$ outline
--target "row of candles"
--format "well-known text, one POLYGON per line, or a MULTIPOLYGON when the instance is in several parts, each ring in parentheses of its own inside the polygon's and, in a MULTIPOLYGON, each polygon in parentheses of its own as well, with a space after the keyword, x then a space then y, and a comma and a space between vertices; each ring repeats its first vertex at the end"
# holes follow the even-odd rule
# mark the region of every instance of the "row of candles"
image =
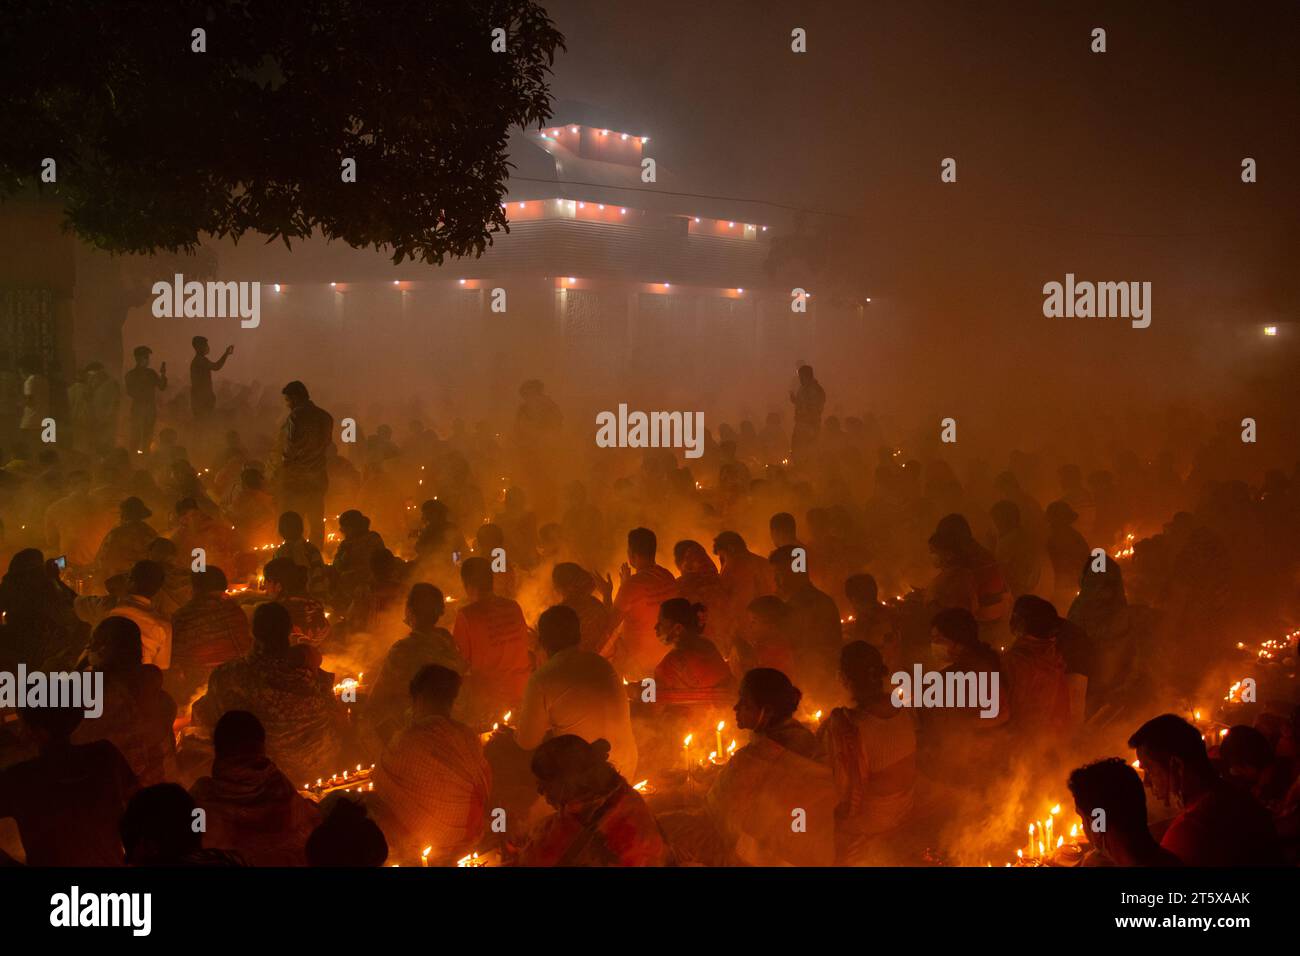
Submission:
POLYGON ((337 790, 374 791, 374 784, 371 778, 375 767, 373 763, 367 768, 358 762, 354 770, 346 770, 333 774, 328 778, 318 778, 315 784, 305 783, 300 790, 320 797, 337 790))
MULTIPOLYGON (((1027 824, 1028 842, 1026 848, 1016 850, 1016 866, 1038 866, 1047 865, 1065 846, 1077 846, 1082 835, 1081 822, 1073 823, 1066 834, 1057 834, 1057 818, 1062 812, 1061 803, 1055 803, 1043 818, 1033 820, 1027 824)), ((1011 862, 1005 866, 1013 866, 1011 862)))
POLYGON ((737 747, 737 741, 733 738, 725 749, 722 744, 723 732, 726 728, 726 721, 719 721, 715 728, 715 749, 708 754, 707 758, 696 759, 694 755, 695 733, 688 733, 683 740, 683 757, 685 768, 688 774, 698 765, 702 767, 706 763, 718 765, 727 761, 734 753, 737 747))

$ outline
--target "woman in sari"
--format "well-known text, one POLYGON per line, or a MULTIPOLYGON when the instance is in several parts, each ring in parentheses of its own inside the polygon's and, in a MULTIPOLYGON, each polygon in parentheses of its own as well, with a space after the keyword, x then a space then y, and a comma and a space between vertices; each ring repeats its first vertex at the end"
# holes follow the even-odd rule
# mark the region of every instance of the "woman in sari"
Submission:
POLYGON ((540 822, 518 854, 517 864, 530 867, 664 866, 670 861, 667 846, 653 815, 638 792, 608 763, 609 743, 602 738, 590 743, 575 735, 563 735, 544 742, 533 755, 532 770, 537 779, 539 793, 556 812, 540 822))
POLYGON ((899 828, 912 810, 916 765, 916 735, 910 711, 894 706, 888 688, 888 673, 878 649, 863 641, 855 641, 842 648, 839 675, 852 700, 852 706, 835 708, 819 728, 818 739, 830 762, 836 789, 836 860, 842 864, 865 864, 870 856, 874 840, 899 828))
POLYGON ((702 635, 701 618, 705 608, 699 604, 693 604, 684 598, 673 598, 661 604, 655 630, 660 638, 672 647, 656 667, 654 674, 658 702, 672 706, 684 719, 705 718, 713 711, 724 708, 735 698, 735 679, 728 665, 712 642, 702 635))

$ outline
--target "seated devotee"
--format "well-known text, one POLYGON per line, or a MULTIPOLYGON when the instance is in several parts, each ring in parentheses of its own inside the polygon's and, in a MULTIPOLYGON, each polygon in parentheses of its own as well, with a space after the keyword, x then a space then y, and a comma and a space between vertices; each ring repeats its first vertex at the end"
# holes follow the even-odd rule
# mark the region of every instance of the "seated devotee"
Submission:
POLYGON ((995 556, 977 542, 966 519, 961 514, 949 514, 940 520, 928 543, 938 569, 936 576, 927 590, 927 599, 935 611, 960 606, 970 611, 986 632, 1004 628, 1013 600, 995 556))
POLYGON ((179 553, 188 561, 196 549, 202 549, 206 563, 233 568, 237 566, 240 550, 235 533, 225 519, 205 511, 195 497, 182 497, 175 506, 175 526, 169 536, 179 553))
POLYGON ((1227 781, 1250 793, 1259 803, 1275 814, 1280 808, 1292 781, 1293 758, 1276 757, 1273 745, 1265 735, 1254 727, 1246 725, 1235 725, 1219 741, 1219 759, 1227 781))
POLYGON ((309 836, 322 819, 317 805, 300 794, 294 785, 266 755, 266 732, 256 717, 245 711, 229 711, 219 719, 213 733, 214 758, 210 776, 201 776, 189 790, 195 802, 205 813, 207 844, 235 851, 251 866, 302 866, 306 864, 305 846, 309 836))
POLYGON ((690 603, 702 605, 706 610, 701 619, 702 632, 721 649, 730 650, 729 645, 720 645, 721 635, 730 635, 734 632, 733 613, 726 590, 712 559, 702 545, 693 540, 681 540, 673 548, 674 561, 679 573, 677 581, 677 595, 690 603))
POLYGON ((937 766, 932 772, 945 775, 973 772, 977 768, 989 766, 996 752, 1005 752, 1004 736, 1011 718, 1010 698, 998 652, 981 641, 978 622, 968 610, 950 607, 934 615, 930 628, 930 663, 944 674, 969 675, 998 674, 996 715, 985 715, 980 707, 929 708, 920 712, 930 757, 937 766))
POLYGON ((231 495, 226 512, 234 526, 239 545, 245 550, 259 549, 273 541, 277 530, 278 514, 272 494, 266 489, 264 476, 259 466, 246 464, 241 471, 238 484, 231 495))
POLYGON ((169 538, 159 537, 151 543, 147 559, 162 565, 164 572, 164 583, 152 601, 154 609, 161 617, 169 620, 175 612, 189 600, 192 595, 191 588, 191 560, 188 554, 183 562, 178 559, 178 553, 175 545, 169 538))
POLYGON ((994 554, 1013 598, 1026 594, 1034 594, 1049 599, 1053 593, 1053 573, 1044 545, 1022 524, 1019 506, 1013 501, 1004 499, 994 504, 989 513, 996 531, 994 554))
POLYGON ((417 557, 427 560, 434 566, 445 566, 456 561, 455 555, 462 554, 467 550, 464 538, 453 523, 450 510, 445 503, 437 499, 427 499, 420 506, 420 524, 411 532, 417 557))
POLYGON ((729 649, 744 626, 744 613, 757 597, 776 593, 772 566, 766 558, 749 550, 744 538, 735 531, 723 531, 713 539, 713 552, 719 559, 721 584, 730 606, 734 611, 730 621, 731 633, 718 632, 722 647, 729 649))
POLYGON ((278 518, 278 532, 282 539, 274 554, 275 559, 287 558, 308 571, 308 593, 321 598, 329 592, 329 569, 325 564, 319 548, 306 540, 303 519, 296 511, 286 511, 278 518))
POLYGON ((841 679, 853 702, 850 707, 836 707, 818 729, 818 741, 832 768, 836 791, 836 861, 854 866, 874 862, 881 848, 881 838, 904 823, 912 809, 916 769, 916 734, 911 710, 895 707, 889 687, 889 673, 878 649, 860 640, 844 646, 840 666, 841 679))
POLYGON ((900 628, 897 616, 891 608, 879 602, 877 583, 870 574, 854 574, 844 581, 844 593, 852 609, 852 614, 843 627, 844 642, 863 641, 878 649, 891 673, 904 665, 900 628))
POLYGON ((532 770, 538 781, 538 791, 555 812, 538 823, 518 853, 517 864, 530 867, 604 867, 661 866, 669 864, 669 849, 652 813, 638 794, 608 761, 609 743, 602 739, 591 743, 575 735, 561 735, 544 742, 532 756, 532 770))
POLYGON ((132 567, 128 576, 126 594, 118 600, 105 618, 120 617, 133 621, 139 629, 143 646, 144 663, 152 664, 165 671, 170 667, 173 639, 171 621, 160 614, 153 603, 165 580, 165 570, 162 565, 150 560, 141 560, 132 567))
POLYGON ((618 636, 612 654, 613 663, 620 672, 638 680, 651 674, 663 654, 663 646, 654 632, 660 603, 677 595, 676 580, 670 571, 656 563, 657 540, 653 531, 645 528, 635 528, 627 534, 627 562, 621 565, 619 587, 613 603, 620 619, 618 636))
POLYGON ((209 565, 204 571, 192 572, 192 599, 172 615, 172 655, 169 679, 174 687, 187 695, 206 681, 213 668, 248 653, 252 643, 248 617, 237 603, 227 595, 228 581, 222 569, 209 565))
POLYGON ((732 860, 750 866, 829 866, 834 862, 836 789, 831 769, 819 761, 819 747, 814 733, 793 718, 803 694, 779 671, 760 668, 747 672, 741 682, 735 710, 736 726, 751 731, 751 740, 725 763, 707 796, 708 813, 732 860))
POLYGON ((488 559, 473 556, 461 563, 461 579, 466 592, 466 603, 459 609, 452 631, 457 648, 469 667, 466 688, 476 712, 492 713, 518 708, 532 665, 529 632, 519 605, 514 601, 494 594, 494 573, 488 559))
POLYGON ((374 776, 373 814, 386 837, 392 858, 401 865, 423 862, 436 866, 450 865, 475 848, 485 831, 492 777, 479 734, 450 716, 461 685, 460 675, 446 667, 431 663, 420 669, 410 683, 411 723, 396 735, 378 761, 374 776))
POLYGON ((788 545, 775 549, 768 559, 774 570, 777 594, 789 608, 788 625, 793 638, 794 676, 818 693, 833 691, 842 639, 840 613, 834 600, 814 586, 806 570, 806 555, 797 555, 795 546, 788 545))
POLYGON ((747 608, 747 623, 737 642, 737 659, 733 661, 733 672, 740 673, 759 667, 776 669, 786 673, 794 671, 794 637, 789 627, 790 609, 776 594, 767 594, 754 599, 747 608))
POLYGON ((197 804, 184 788, 174 783, 161 783, 136 791, 121 817, 118 828, 126 864, 130 866, 241 866, 245 863, 238 855, 221 848, 204 848, 205 836, 203 830, 195 827, 197 804))
POLYGON ((1059 617, 1050 603, 1033 595, 1022 595, 1014 604, 1010 628, 1016 642, 1002 659, 1003 671, 1007 679, 1012 728, 1019 733, 1030 733, 1046 739, 1059 739, 1076 731, 1083 724, 1091 653, 1087 636, 1075 625, 1059 617))
POLYGON ((1155 800, 1179 810, 1164 832, 1160 845, 1186 865, 1219 867, 1276 865, 1282 860, 1275 829, 1269 813, 1251 795, 1221 779, 1209 759, 1200 731, 1177 715, 1165 714, 1147 721, 1129 738, 1128 745, 1136 750, 1145 785, 1155 800))
POLYGON ((1152 867, 1181 865, 1178 858, 1155 841, 1149 829, 1146 799, 1142 779, 1136 770, 1120 758, 1111 757, 1080 767, 1070 773, 1067 784, 1073 798, 1076 811, 1083 822, 1083 830, 1092 852, 1084 861, 1085 866, 1152 867))
POLYGON ((609 743, 609 761, 626 778, 635 772, 638 760, 638 750, 631 723, 629 702, 625 686, 607 659, 580 646, 581 635, 578 615, 569 606, 557 605, 543 612, 537 623, 538 638, 546 659, 529 678, 515 724, 517 745, 525 750, 534 750, 549 736, 575 735, 589 742, 602 738, 609 743))
POLYGON ((292 623, 291 644, 309 646, 315 652, 313 658, 319 666, 320 649, 330 637, 331 626, 322 603, 308 593, 309 570, 288 559, 275 558, 262 568, 268 600, 282 604, 289 612, 292 623))
POLYGON ((513 558, 514 546, 507 547, 507 540, 501 527, 492 523, 483 523, 474 532, 474 547, 475 553, 493 562, 496 582, 494 588, 497 593, 507 598, 515 599, 518 588, 518 576, 516 572, 516 563, 513 558), (504 561, 497 563, 504 555, 504 561))
POLYGON ((308 865, 312 867, 382 867, 386 861, 389 853, 387 841, 381 829, 369 816, 363 802, 339 794, 333 794, 321 803, 323 819, 309 837, 306 847, 308 865))
POLYGON ((148 548, 158 534, 146 520, 153 514, 140 498, 132 496, 122 500, 119 509, 120 523, 106 534, 99 546, 95 560, 99 581, 105 581, 114 575, 127 573, 138 562, 147 558, 148 548))
POLYGON ((85 641, 86 627, 78 618, 75 608, 75 597, 51 572, 41 552, 36 549, 23 549, 14 554, 0 583, 0 667, 12 667, 21 661, 35 670, 47 662, 54 666, 70 658, 75 661, 78 649, 76 645, 85 641))
POLYGON ((407 590, 407 564, 386 548, 379 548, 371 554, 371 572, 369 578, 354 589, 344 617, 347 633, 373 633, 383 631, 389 623, 395 623, 407 590))
POLYGON ((1052 602, 1060 607, 1067 609, 1078 591, 1081 572, 1090 560, 1090 551, 1086 539, 1073 525, 1080 515, 1064 500, 1057 500, 1049 504, 1045 511, 1047 530, 1046 548, 1050 563, 1053 582, 1052 602))
POLYGON ((468 665, 458 652, 453 635, 438 624, 444 614, 445 600, 442 591, 425 581, 412 585, 406 600, 404 621, 410 633, 392 644, 386 654, 366 701, 362 722, 362 732, 371 751, 377 756, 407 721, 411 679, 426 665, 437 664, 463 675, 468 672, 468 665))
POLYGON ((599 600, 593 592, 597 589, 598 583, 593 575, 575 563, 563 562, 555 565, 552 572, 552 583, 562 604, 574 610, 580 621, 582 638, 581 648, 598 654, 603 650, 613 631, 616 621, 611 602, 599 600))
POLYGON ((103 739, 110 740, 125 758, 142 787, 163 781, 174 767, 175 743, 172 727, 177 711, 177 704, 163 689, 163 674, 156 665, 143 663, 141 634, 133 620, 112 616, 99 623, 92 635, 88 650, 90 672, 103 672, 102 713, 97 718, 85 720, 73 735, 73 742, 81 744, 103 739))
POLYGON ((371 530, 369 517, 354 509, 350 509, 339 514, 338 521, 341 538, 331 566, 334 601, 338 607, 347 607, 358 587, 370 580, 372 554, 384 547, 384 541, 378 532, 371 530))
POLYGON ((654 670, 657 702, 676 709, 681 708, 690 714, 704 716, 713 711, 726 708, 735 698, 736 682, 729 665, 712 642, 703 636, 701 619, 705 612, 703 606, 679 597, 661 603, 656 633, 670 648, 654 670))
POLYGON ((195 720, 210 732, 221 715, 231 710, 247 710, 255 715, 266 730, 268 756, 294 781, 315 779, 335 764, 341 747, 341 730, 347 714, 334 696, 332 678, 317 667, 306 666, 301 656, 292 650, 290 640, 292 623, 287 609, 276 603, 259 604, 253 616, 253 645, 249 654, 218 666, 211 674, 206 694, 192 706, 195 720))
POLYGON ((138 784, 126 760, 112 743, 103 739, 87 744, 73 744, 70 738, 85 718, 83 708, 22 708, 18 714, 37 751, 37 756, 0 770, 0 820, 14 818, 29 866, 119 866, 123 862, 116 824, 138 784))

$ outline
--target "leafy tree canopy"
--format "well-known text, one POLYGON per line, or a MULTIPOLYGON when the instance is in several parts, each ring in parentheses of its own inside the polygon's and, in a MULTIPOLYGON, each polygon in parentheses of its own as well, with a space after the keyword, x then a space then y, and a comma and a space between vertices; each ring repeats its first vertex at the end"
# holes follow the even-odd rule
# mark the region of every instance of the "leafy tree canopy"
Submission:
POLYGON ((286 242, 318 232, 348 244, 391 252, 394 263, 482 254, 495 232, 508 228, 501 205, 508 168, 507 143, 511 128, 540 125, 551 116, 548 76, 563 39, 542 7, 531 0, 119 0, 100 4, 70 0, 7 0, 0 35, 0 198, 36 190, 63 203, 68 226, 93 246, 118 253, 192 252, 205 235, 238 238, 249 230, 286 242), (55 159, 56 183, 40 182, 44 158, 55 159), (342 182, 343 159, 356 162, 356 182, 342 182), (505 52, 493 52, 493 30, 505 29, 505 52), (194 52, 194 30, 205 30, 206 52, 194 52))

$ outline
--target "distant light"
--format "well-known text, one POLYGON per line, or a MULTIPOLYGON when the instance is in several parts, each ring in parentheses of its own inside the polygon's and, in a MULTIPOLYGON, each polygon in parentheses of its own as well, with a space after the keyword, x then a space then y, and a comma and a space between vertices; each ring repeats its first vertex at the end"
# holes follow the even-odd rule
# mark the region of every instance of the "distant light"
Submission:
POLYGON ((459 284, 463 285, 465 284, 467 280, 463 278, 462 278, 458 280, 459 284))
POLYGON ((569 277, 565 280, 569 283, 572 284, 576 282, 576 279, 573 277, 569 277))
POLYGON ((571 127, 570 128, 570 132, 575 134, 579 131, 577 126, 573 126, 571 127))
POLYGON ((274 291, 278 294, 281 290, 281 286, 279 283, 275 283, 273 287, 274 291))
POLYGON ((1267 336, 1276 336, 1278 332, 1277 326, 1266 326, 1264 329, 1264 334, 1267 336))
POLYGON ((728 228, 734 228, 735 224, 735 222, 729 222, 728 224, 728 228))
POLYGON ((580 202, 576 204, 579 209, 585 209, 585 204, 584 202, 580 202))
POLYGON ((868 303, 869 303, 872 301, 871 297, 867 297, 865 301, 868 303))
POLYGON ((337 284, 337 283, 333 281, 329 283, 329 284, 331 288, 335 288, 337 284))
POLYGON ((553 136, 557 136, 560 134, 561 130, 555 129, 557 130, 552 130, 552 134, 553 136))
POLYGON ((626 141, 628 138, 628 134, 624 133, 621 136, 621 140, 626 141))
POLYGON ((598 204, 598 209, 603 211, 605 209, 605 205, 603 204, 598 204))
POLYGON ((526 202, 521 202, 518 204, 520 209, 522 209, 526 208, 526 202))
POLYGON ((625 208, 621 208, 620 210, 620 214, 622 215, 626 215, 627 211, 627 209, 625 208))
POLYGON ((743 294, 744 290, 743 288, 737 288, 736 291, 739 294, 743 294))
POLYGON ((767 231, 767 229, 768 227, 764 225, 764 226, 761 227, 762 231, 767 231))
POLYGON ((602 130, 600 135, 604 136, 608 135, 609 131, 607 130, 602 130))
POLYGON ((694 222, 697 224, 701 222, 701 221, 700 217, 696 216, 698 217, 694 217, 694 222))
POLYGON ((642 144, 648 143, 650 137, 646 136, 642 136, 641 139, 642 144))
POLYGON ((395 286, 399 286, 400 284, 400 280, 393 280, 393 285, 395 286))
POLYGON ((669 288, 671 283, 665 282, 663 284, 665 288, 669 288))

